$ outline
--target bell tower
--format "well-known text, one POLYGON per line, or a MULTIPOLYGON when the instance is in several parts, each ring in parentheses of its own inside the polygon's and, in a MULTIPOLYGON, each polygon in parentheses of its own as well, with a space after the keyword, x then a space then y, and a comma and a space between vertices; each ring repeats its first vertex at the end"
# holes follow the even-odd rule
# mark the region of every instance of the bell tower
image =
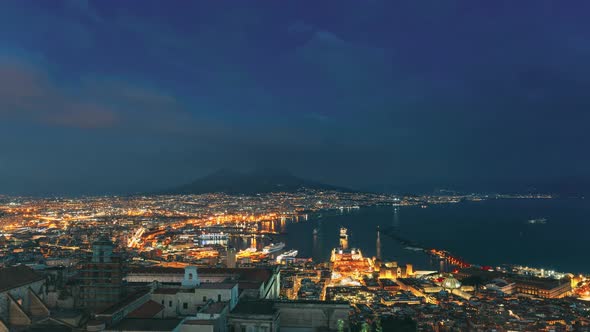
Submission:
POLYGON ((200 281, 198 277, 197 271, 197 267, 195 266, 186 266, 185 268, 185 272, 183 280, 181 284, 183 288, 194 288, 200 285, 200 281))
POLYGON ((340 235, 339 239, 340 247, 341 249, 346 250, 348 249, 348 238, 347 229, 343 227, 341 227, 340 230, 340 235))

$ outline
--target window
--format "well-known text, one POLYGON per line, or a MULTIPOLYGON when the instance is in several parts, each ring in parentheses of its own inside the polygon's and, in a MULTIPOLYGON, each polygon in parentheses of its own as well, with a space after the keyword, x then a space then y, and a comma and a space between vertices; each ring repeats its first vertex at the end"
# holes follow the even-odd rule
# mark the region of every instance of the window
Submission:
POLYGON ((189 273, 188 278, 189 280, 193 280, 193 274, 191 273, 189 273))
POLYGON ((203 296, 203 302, 206 302, 207 301, 207 297, 205 296, 203 296))
POLYGON ((172 301, 169 301, 169 307, 172 307, 172 301))
POLYGON ((188 303, 184 302, 183 305, 183 309, 188 309, 188 303))
POLYGON ((161 304, 164 305, 164 300, 161 300, 161 304))
POLYGON ((217 301, 220 302, 221 302, 221 294, 218 294, 218 298, 217 301))

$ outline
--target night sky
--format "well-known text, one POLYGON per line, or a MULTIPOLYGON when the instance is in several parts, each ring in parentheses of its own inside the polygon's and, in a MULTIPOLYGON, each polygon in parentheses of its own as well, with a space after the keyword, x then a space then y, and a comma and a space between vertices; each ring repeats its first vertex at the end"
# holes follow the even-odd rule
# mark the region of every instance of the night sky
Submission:
POLYGON ((8 0, 0 2, 0 194, 83 194, 140 192, 167 188, 193 180, 218 169, 284 168, 302 177, 353 188, 379 190, 408 190, 430 186, 463 186, 475 190, 488 184, 538 183, 589 177, 590 165, 590 1, 524 1, 395 1, 391 0, 285 1, 45 1, 8 0))

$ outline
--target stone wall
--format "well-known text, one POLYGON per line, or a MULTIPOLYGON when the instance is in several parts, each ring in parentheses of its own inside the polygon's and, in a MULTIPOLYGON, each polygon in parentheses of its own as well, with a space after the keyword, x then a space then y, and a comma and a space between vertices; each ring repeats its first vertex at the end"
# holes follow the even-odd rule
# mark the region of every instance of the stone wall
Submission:
POLYGON ((319 302, 308 303, 302 302, 277 302, 276 306, 280 311, 280 322, 281 330, 303 331, 306 330, 313 331, 320 328, 329 328, 335 330, 338 328, 338 321, 342 320, 344 324, 345 330, 348 330, 349 324, 348 314, 351 307, 348 304, 332 303, 327 302, 323 303, 319 302))

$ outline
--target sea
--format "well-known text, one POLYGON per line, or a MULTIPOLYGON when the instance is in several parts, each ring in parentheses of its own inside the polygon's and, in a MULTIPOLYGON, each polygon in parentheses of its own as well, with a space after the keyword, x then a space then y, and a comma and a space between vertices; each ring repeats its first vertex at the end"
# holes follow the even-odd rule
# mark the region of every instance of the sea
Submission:
POLYGON ((492 199, 481 201, 468 201, 451 204, 430 205, 425 208, 418 206, 379 206, 339 211, 328 211, 310 215, 307 220, 285 224, 285 234, 279 237, 286 245, 285 249, 297 249, 300 257, 310 257, 319 262, 329 260, 331 250, 338 246, 340 227, 346 227, 350 236, 350 246, 361 249, 365 256, 372 257, 377 254, 377 229, 380 229, 381 258, 385 261, 395 261, 399 264, 413 263, 414 269, 429 270, 440 270, 444 268, 439 260, 417 249, 419 247, 445 250, 469 263, 484 266, 519 265, 573 273, 590 273, 590 201, 582 198, 546 199, 492 199), (384 230, 395 230, 398 239, 386 235, 384 230), (412 242, 413 246, 399 242, 399 236, 412 242))

